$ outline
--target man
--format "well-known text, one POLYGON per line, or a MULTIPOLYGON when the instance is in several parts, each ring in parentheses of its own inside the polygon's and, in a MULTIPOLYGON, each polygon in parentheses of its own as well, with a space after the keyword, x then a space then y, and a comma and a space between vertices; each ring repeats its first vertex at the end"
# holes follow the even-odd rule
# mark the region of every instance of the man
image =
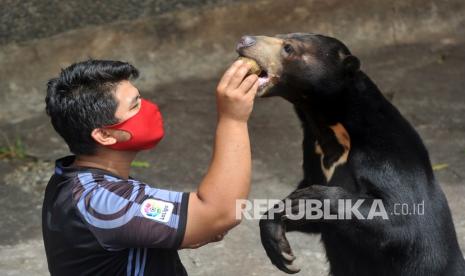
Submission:
POLYGON ((258 86, 257 75, 246 76, 250 66, 240 61, 233 63, 220 80, 216 92, 218 117, 213 157, 206 175, 195 192, 185 193, 155 188, 156 183, 144 183, 130 177, 130 165, 139 151, 153 148, 163 137, 162 117, 156 105, 142 97, 130 81, 138 77, 138 70, 128 63, 116 61, 89 60, 74 64, 63 70, 58 77, 49 80, 46 99, 46 110, 56 131, 63 137, 73 155, 57 160, 54 174, 47 185, 43 207, 43 234, 49 270, 52 275, 187 275, 177 253, 180 248, 197 247, 215 240, 240 222, 236 217, 236 200, 248 198, 251 170, 251 155, 247 124, 258 86))

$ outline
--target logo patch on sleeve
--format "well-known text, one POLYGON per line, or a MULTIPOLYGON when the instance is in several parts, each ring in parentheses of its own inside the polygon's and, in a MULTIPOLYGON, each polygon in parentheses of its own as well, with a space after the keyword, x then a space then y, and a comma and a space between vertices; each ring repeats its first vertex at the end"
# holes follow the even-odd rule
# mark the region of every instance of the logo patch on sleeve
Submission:
POLYGON ((174 206, 173 203, 162 201, 151 198, 143 201, 141 205, 141 212, 144 217, 149 219, 166 223, 167 222, 168 222, 172 214, 174 206))

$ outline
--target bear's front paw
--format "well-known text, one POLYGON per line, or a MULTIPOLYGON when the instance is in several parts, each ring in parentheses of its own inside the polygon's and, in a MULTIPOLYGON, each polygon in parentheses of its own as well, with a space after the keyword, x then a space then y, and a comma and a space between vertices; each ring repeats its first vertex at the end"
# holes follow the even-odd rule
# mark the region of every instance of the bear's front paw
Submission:
POLYGON ((291 248, 287 239, 285 235, 285 227, 281 221, 274 220, 262 219, 260 222, 260 227, 261 241, 263 245, 268 256, 273 264, 282 271, 291 274, 298 273, 300 269, 292 263, 296 258, 293 254, 291 248))

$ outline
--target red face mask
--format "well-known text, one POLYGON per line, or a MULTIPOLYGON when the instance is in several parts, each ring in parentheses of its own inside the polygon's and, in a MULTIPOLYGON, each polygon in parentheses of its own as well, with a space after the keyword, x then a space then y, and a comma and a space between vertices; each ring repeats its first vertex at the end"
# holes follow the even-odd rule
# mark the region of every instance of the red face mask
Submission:
POLYGON ((107 129, 121 130, 130 133, 131 137, 129 140, 113 144, 108 146, 109 148, 117 150, 143 150, 150 149, 156 146, 163 137, 164 135, 163 122, 161 114, 156 104, 145 99, 141 99, 141 106, 138 112, 127 120, 110 126, 106 126, 107 129))

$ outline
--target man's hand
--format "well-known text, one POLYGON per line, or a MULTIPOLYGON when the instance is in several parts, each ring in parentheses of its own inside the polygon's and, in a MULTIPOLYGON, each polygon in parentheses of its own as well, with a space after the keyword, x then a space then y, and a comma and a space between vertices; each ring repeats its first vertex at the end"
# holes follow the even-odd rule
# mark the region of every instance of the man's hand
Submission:
POLYGON ((258 76, 254 74, 250 75, 244 79, 250 68, 250 65, 239 60, 232 64, 228 70, 224 74, 217 87, 217 103, 219 119, 227 118, 237 121, 246 122, 251 114, 253 108, 253 104, 258 87, 258 76))

